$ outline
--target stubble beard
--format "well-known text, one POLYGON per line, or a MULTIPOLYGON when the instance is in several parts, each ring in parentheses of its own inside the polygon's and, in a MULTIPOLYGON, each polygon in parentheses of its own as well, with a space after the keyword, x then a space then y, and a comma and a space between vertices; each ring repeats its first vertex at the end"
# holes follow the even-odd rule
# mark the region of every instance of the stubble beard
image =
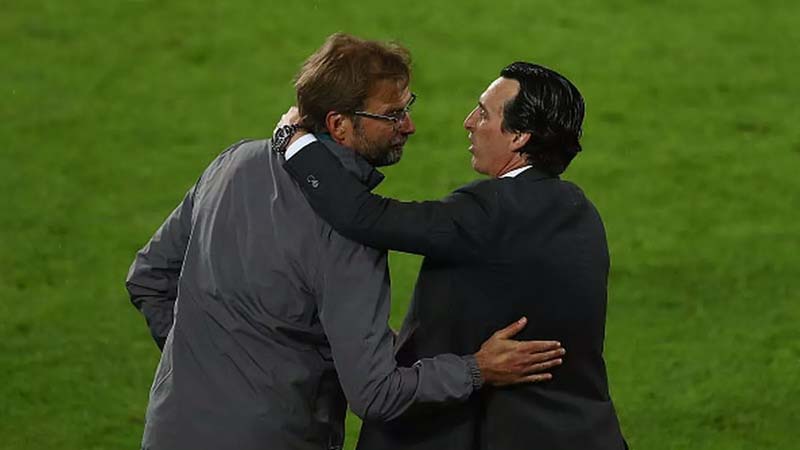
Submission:
POLYGON ((370 140, 365 134, 360 126, 356 126, 354 130, 354 147, 362 157, 374 167, 380 167, 392 165, 400 161, 402 157, 404 142, 394 145, 389 141, 370 140))

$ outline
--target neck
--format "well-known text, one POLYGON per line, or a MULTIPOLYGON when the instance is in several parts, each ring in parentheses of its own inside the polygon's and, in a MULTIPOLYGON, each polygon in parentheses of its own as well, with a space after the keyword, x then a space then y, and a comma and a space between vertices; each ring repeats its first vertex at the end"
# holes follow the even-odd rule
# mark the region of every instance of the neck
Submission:
POLYGON ((499 178, 507 173, 517 169, 523 167, 530 165, 527 159, 520 157, 516 157, 511 160, 504 166, 501 168, 495 176, 495 178, 499 178))

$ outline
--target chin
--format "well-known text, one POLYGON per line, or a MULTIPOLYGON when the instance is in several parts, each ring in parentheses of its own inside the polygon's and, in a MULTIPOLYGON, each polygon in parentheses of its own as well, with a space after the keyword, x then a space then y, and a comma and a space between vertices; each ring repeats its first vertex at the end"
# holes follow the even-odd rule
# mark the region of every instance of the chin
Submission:
POLYGON ((392 165, 398 163, 402 159, 403 151, 403 147, 396 147, 389 150, 373 160, 369 161, 373 166, 378 167, 383 167, 392 165))
POLYGON ((471 159, 471 166, 474 171, 478 173, 483 173, 479 167, 476 159, 474 155, 473 155, 471 159))

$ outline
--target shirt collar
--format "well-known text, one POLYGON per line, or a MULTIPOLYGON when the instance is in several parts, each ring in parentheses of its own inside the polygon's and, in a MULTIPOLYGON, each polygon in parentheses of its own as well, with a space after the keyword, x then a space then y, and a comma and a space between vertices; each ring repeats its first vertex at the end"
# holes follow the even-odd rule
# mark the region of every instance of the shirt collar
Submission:
POLYGON ((532 167, 531 165, 526 165, 510 171, 500 176, 499 178, 513 178, 532 167))

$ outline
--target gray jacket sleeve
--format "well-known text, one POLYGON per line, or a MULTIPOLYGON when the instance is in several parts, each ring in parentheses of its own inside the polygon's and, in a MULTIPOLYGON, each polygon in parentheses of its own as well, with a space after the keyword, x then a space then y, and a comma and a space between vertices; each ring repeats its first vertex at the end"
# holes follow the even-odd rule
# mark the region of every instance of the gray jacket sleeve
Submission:
POLYGON ((357 244, 329 230, 326 241, 322 271, 322 292, 320 298, 320 319, 331 347, 335 366, 342 386, 351 408, 361 419, 386 421, 397 417, 413 403, 465 401, 480 384, 480 378, 474 357, 444 354, 418 361, 413 367, 397 367, 393 352, 393 335, 387 324, 390 310, 390 287, 386 253, 357 244))
POLYGON ((180 205, 174 210, 153 236, 147 245, 139 251, 129 270, 126 283, 132 304, 144 315, 152 336, 160 349, 162 350, 173 321, 173 309, 178 289, 178 281, 190 233, 194 193, 194 186, 187 193, 180 205))

